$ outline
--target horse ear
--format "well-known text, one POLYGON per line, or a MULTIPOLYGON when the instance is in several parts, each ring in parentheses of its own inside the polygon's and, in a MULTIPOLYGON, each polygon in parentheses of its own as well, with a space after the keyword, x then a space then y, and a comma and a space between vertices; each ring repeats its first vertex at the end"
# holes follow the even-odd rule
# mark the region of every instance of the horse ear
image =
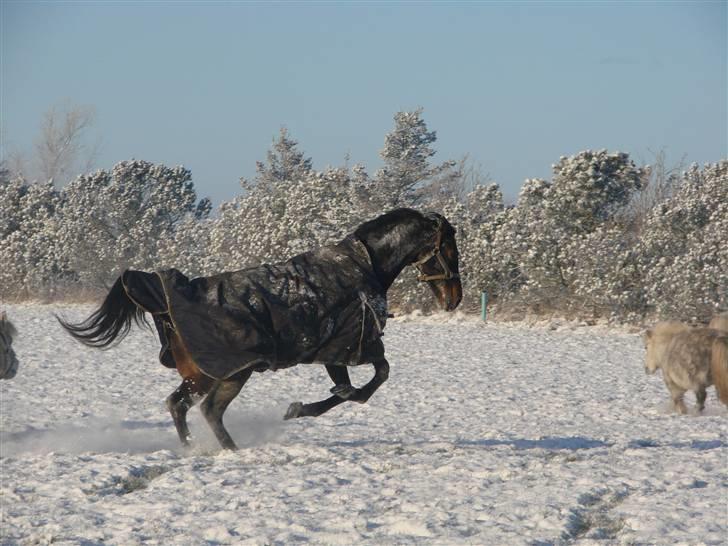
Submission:
POLYGON ((0 312, 0 321, 6 321, 7 319, 7 314, 5 311, 1 311, 3 312, 0 312))
POLYGON ((653 335, 653 330, 651 329, 647 329, 645 333, 645 338, 647 339, 651 339, 653 335))

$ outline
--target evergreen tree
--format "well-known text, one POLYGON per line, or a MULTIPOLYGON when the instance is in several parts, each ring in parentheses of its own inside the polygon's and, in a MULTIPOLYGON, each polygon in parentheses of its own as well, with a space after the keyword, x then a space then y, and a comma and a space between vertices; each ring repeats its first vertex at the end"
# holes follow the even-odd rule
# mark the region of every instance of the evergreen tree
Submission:
POLYGON ((443 176, 454 169, 456 162, 447 161, 439 165, 432 165, 429 159, 437 153, 431 145, 437 140, 436 132, 428 130, 422 115, 422 107, 412 112, 397 112, 394 117, 395 127, 385 138, 385 144, 380 154, 385 166, 376 173, 372 196, 384 210, 404 206, 417 206, 426 201, 427 186, 433 182, 437 176, 443 176))

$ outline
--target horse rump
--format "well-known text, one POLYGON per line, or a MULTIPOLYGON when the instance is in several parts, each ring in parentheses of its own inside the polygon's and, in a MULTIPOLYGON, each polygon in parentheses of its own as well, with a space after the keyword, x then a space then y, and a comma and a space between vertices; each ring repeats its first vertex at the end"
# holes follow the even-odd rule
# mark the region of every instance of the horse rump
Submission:
POLYGON ((56 318, 64 329, 76 339, 85 345, 97 348, 107 348, 121 341, 129 332, 132 324, 149 327, 144 313, 165 313, 163 289, 157 275, 138 271, 127 270, 116 280, 100 307, 85 320, 77 324, 70 323, 56 315, 56 318))

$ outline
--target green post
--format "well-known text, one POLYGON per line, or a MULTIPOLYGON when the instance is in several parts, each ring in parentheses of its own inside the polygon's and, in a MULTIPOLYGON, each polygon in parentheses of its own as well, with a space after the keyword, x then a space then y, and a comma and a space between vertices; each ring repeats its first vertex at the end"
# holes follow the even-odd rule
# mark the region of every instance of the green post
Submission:
POLYGON ((482 291, 481 296, 481 316, 483 321, 487 321, 487 308, 488 296, 486 291, 482 291))

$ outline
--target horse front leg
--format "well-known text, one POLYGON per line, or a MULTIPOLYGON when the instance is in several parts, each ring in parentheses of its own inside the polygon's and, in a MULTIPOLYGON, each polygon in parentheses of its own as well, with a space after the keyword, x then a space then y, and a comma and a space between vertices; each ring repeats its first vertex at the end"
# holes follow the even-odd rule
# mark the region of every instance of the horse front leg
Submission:
POLYGON ((317 417, 346 401, 355 401, 364 404, 387 379, 389 374, 389 365, 385 358, 373 363, 375 370, 375 375, 365 386, 359 389, 351 386, 347 369, 339 366, 326 366, 328 373, 336 385, 332 390, 335 394, 327 399, 314 403, 304 404, 300 402, 295 402, 290 405, 284 417, 285 420, 301 417, 317 417))
POLYGON ((686 390, 679 386, 669 379, 665 377, 665 382, 671 395, 673 406, 676 412, 680 414, 687 414, 687 408, 684 402, 683 398, 686 390))
POLYGON ((389 365, 386 359, 382 358, 382 359, 374 362, 373 365, 375 369, 375 375, 367 384, 360 388, 348 398, 348 400, 362 403, 366 403, 368 400, 381 385, 386 382, 389 376, 389 365))
POLYGON ((248 369, 240 372, 228 379, 216 382, 203 402, 202 401, 201 410, 207 421, 221 445, 225 449, 236 450, 237 446, 225 428, 222 421, 223 414, 230 403, 238 394, 252 373, 252 369, 248 369))

